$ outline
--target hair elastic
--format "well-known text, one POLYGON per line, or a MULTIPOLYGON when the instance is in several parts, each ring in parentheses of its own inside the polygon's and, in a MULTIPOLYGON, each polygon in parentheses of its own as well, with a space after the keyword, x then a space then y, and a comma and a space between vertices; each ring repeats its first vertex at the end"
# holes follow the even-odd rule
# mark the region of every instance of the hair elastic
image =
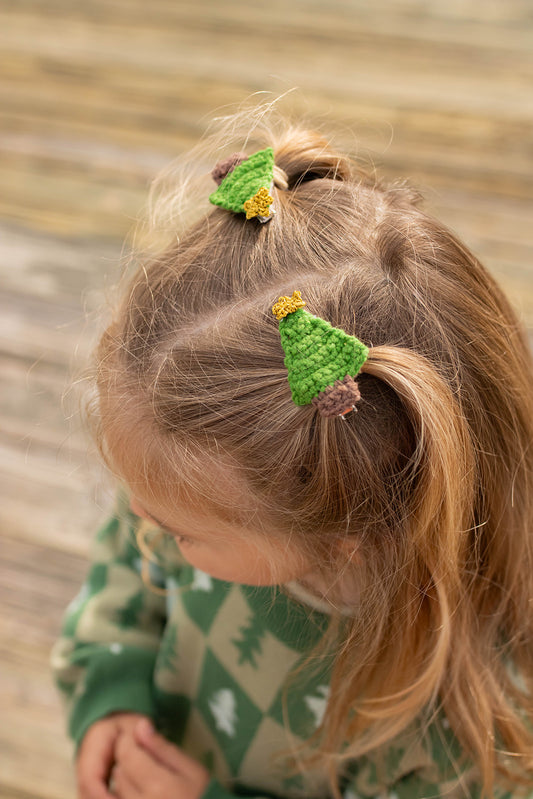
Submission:
POLYGON ((246 213, 246 219, 256 218, 262 223, 270 221, 276 210, 272 209, 273 198, 271 194, 274 183, 274 149, 270 147, 259 151, 248 157, 242 153, 235 153, 222 161, 218 162, 211 174, 215 182, 219 183, 218 189, 210 195, 209 201, 213 204, 235 213, 246 213))
POLYGON ((304 310, 305 303, 301 298, 301 292, 295 290, 291 297, 282 296, 271 310, 279 321, 279 329, 293 402, 297 405, 313 405, 325 417, 343 416, 352 410, 356 410, 355 405, 361 397, 357 384, 354 380, 368 356, 369 348, 358 339, 333 326, 328 322, 304 310))

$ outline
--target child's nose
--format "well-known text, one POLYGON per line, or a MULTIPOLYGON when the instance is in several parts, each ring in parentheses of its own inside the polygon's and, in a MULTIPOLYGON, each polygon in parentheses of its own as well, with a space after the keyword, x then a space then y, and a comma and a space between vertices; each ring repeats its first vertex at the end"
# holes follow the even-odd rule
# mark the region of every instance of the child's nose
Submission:
POLYGON ((150 518, 147 513, 137 500, 133 496, 130 500, 130 507, 134 514, 140 517, 145 519, 150 520, 150 518))

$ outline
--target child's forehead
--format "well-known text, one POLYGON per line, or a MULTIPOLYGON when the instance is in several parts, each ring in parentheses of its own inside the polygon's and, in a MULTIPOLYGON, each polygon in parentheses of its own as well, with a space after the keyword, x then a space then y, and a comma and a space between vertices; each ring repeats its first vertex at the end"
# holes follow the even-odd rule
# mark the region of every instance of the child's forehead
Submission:
POLYGON ((133 495, 148 509, 160 509, 160 513, 171 513, 175 507, 192 516, 210 518, 233 524, 246 525, 253 519, 257 525, 260 503, 237 465, 226 458, 215 457, 207 451, 194 453, 188 448, 181 450, 173 448, 173 456, 170 460, 163 451, 157 452, 157 447, 151 447, 155 452, 144 452, 142 456, 136 458, 131 450, 127 454, 113 460, 117 473, 133 495))
POLYGON ((240 538, 252 525, 245 525, 223 514, 220 509, 211 504, 191 503, 184 504, 174 498, 164 503, 160 502, 152 495, 148 499, 139 501, 137 494, 131 496, 132 508, 137 514, 139 506, 142 511, 141 516, 148 516, 162 528, 179 535, 192 536, 197 542, 222 541, 232 538, 240 538))
POLYGON ((183 516, 195 519, 217 521, 231 525, 245 524, 253 517, 257 516, 257 507, 249 490, 242 482, 235 471, 226 465, 208 462, 202 471, 194 474, 190 468, 187 474, 169 474, 166 480, 148 479, 128 479, 127 483, 132 493, 149 508, 158 509, 158 519, 167 524, 168 519, 161 516, 171 517, 178 508, 183 516))
POLYGON ((243 467, 218 443, 191 440, 156 430, 153 424, 144 419, 138 408, 121 413, 116 402, 110 402, 104 410, 104 434, 107 459, 112 470, 138 499, 145 502, 147 506, 169 508, 180 506, 233 523, 247 523, 253 517, 257 521, 260 499, 247 479, 243 467))
POLYGON ((190 471, 187 475, 170 475, 166 481, 151 480, 134 481, 128 479, 128 485, 133 494, 148 506, 161 509, 161 513, 178 508, 191 517, 206 517, 215 518, 232 523, 243 520, 252 506, 248 492, 244 489, 239 490, 237 482, 232 483, 227 469, 225 474, 221 474, 219 469, 210 464, 202 474, 192 475, 190 471))

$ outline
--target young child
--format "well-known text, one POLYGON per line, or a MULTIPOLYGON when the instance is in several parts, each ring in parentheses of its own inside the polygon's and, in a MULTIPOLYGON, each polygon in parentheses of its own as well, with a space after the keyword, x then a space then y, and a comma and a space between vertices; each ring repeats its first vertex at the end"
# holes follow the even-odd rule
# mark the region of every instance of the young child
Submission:
MULTIPOLYGON (((239 152, 218 161, 210 189, 202 175, 196 216, 181 205, 173 238, 142 259, 99 345, 96 371, 98 440, 103 456, 122 484, 115 513, 96 536, 92 567, 80 594, 70 605, 52 659, 57 683, 68 701, 69 731, 76 744, 79 793, 85 799, 230 799, 235 796, 323 799, 327 797, 533 797, 533 447, 533 369, 524 333, 496 283, 463 243, 421 209, 418 196, 404 184, 379 182, 313 132, 278 123, 258 125, 239 152)), ((161 206, 175 210, 179 196, 194 201, 193 183, 173 186, 167 178, 161 206)))

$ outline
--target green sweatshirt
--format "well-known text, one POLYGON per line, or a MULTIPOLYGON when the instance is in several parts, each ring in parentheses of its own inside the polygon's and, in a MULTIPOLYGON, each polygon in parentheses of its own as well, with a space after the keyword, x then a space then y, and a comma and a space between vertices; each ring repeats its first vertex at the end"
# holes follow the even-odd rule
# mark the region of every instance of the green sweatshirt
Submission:
MULTIPOLYGON (((202 799, 232 799, 236 796, 285 797, 289 799, 322 799, 332 796, 326 778, 318 772, 294 773, 283 753, 310 737, 320 723, 328 700, 329 674, 327 663, 303 670, 284 692, 289 675, 325 633, 329 616, 312 598, 296 586, 260 588, 222 582, 184 563, 171 536, 158 547, 159 565, 151 564, 151 582, 167 589, 166 597, 147 589, 141 577, 141 556, 134 538, 139 519, 130 512, 127 497, 120 497, 113 517, 99 531, 94 542, 92 567, 80 592, 67 608, 61 636, 52 651, 52 667, 57 685, 66 701, 70 735, 77 745, 91 724, 113 711, 132 711, 150 715, 160 732, 206 766, 213 777, 202 799)), ((408 799, 427 797, 476 797, 479 793, 473 771, 464 761, 445 719, 439 719, 422 739, 414 726, 386 748, 352 763, 340 779, 345 798, 408 799), (454 761, 461 775, 458 780, 454 761)))

